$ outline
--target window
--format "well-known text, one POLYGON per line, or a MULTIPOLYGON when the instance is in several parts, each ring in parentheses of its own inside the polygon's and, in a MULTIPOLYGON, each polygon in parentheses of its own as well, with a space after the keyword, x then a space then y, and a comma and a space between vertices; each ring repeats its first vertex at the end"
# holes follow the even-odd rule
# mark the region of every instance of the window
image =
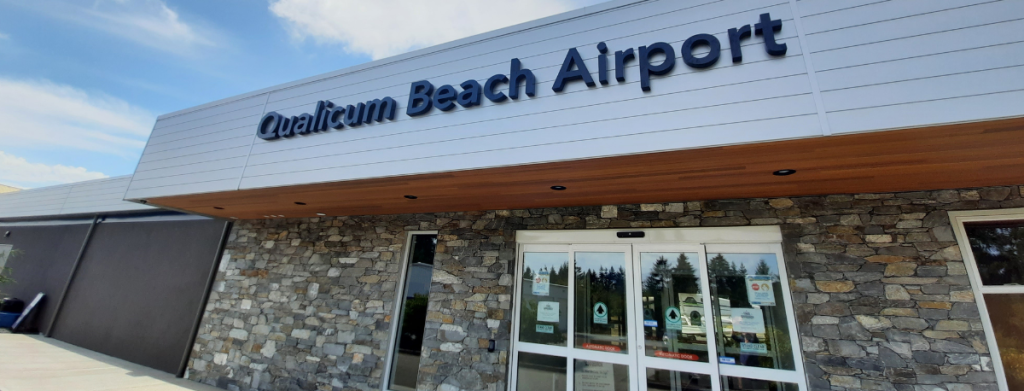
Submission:
POLYGON ((1024 209, 1002 210, 949 212, 965 264, 961 267, 955 262, 946 263, 951 275, 967 273, 973 287, 960 287, 950 292, 954 307, 963 306, 968 309, 976 304, 986 335, 995 337, 987 341, 1000 390, 1024 389, 1024 373, 1020 364, 1024 358, 1024 328, 1018 320, 1024 315, 1024 209))
POLYGON ((3 272, 8 259, 13 251, 13 245, 6 245, 0 244, 0 273, 3 272))
POLYGON ((390 390, 401 391, 412 391, 416 389, 417 378, 428 304, 428 299, 432 276, 434 255, 437 241, 437 234, 411 233, 405 264, 402 288, 399 292, 401 298, 395 318, 398 319, 397 328, 393 334, 391 361, 388 384, 390 390))

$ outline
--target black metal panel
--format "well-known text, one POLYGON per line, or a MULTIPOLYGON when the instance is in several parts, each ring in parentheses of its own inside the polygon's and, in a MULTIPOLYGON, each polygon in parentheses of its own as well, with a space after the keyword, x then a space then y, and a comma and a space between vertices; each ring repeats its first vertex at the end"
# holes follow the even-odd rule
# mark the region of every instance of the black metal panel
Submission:
POLYGON ((40 292, 46 294, 46 299, 39 307, 35 317, 28 325, 29 330, 45 329, 53 317, 57 299, 62 293, 90 225, 89 220, 82 224, 56 225, 6 226, 0 224, 0 244, 11 244, 19 254, 9 259, 6 265, 11 269, 11 276, 16 282, 12 284, 0 286, 0 297, 17 297, 28 303, 40 292), (11 236, 4 236, 8 231, 11 236))
POLYGON ((55 338, 95 351, 174 374, 178 372, 183 355, 188 351, 197 312, 204 306, 203 300, 208 284, 208 278, 220 245, 225 222, 213 220, 193 220, 189 221, 165 221, 102 223, 97 225, 65 299, 63 307, 54 327, 55 338))

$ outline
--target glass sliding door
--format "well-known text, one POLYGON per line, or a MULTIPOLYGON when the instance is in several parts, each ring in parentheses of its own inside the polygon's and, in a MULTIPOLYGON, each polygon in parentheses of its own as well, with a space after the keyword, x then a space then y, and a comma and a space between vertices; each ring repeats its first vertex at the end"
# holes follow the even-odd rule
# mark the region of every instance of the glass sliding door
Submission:
POLYGON ((520 247, 516 302, 512 384, 517 391, 578 391, 805 390, 802 369, 798 356, 793 311, 780 244, 599 244, 575 245, 525 244, 520 247))
POLYGON ((628 391, 634 389, 633 335, 631 291, 632 287, 632 256, 629 245, 529 245, 521 247, 516 318, 515 353, 512 360, 516 374, 515 389, 525 391, 628 391))
POLYGON ((723 390, 743 391, 797 390, 804 377, 796 370, 798 342, 795 330, 794 310, 791 303, 780 245, 727 244, 706 246, 709 281, 712 298, 715 336, 723 390))
POLYGON ((707 270, 704 263, 705 256, 703 246, 655 245, 634 245, 635 270, 639 278, 634 299, 638 304, 636 314, 642 333, 638 333, 638 342, 645 349, 638 356, 638 370, 642 376, 638 389, 676 391, 703 390, 720 390, 715 362, 717 354, 712 331, 708 326, 712 322, 709 287, 707 283, 707 270))

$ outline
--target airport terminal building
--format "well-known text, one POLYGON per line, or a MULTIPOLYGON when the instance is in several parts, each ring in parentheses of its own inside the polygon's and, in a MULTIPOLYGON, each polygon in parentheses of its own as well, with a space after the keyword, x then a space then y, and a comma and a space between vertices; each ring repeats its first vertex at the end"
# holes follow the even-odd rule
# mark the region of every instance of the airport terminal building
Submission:
POLYGON ((499 391, 810 390, 986 391, 1024 389, 1024 326, 1024 56, 1024 2, 980 0, 618 0, 159 116, 134 175, 0 195, 0 250, 21 250, 5 259, 18 283, 0 289, 27 301, 38 292, 47 294, 33 325, 47 336, 229 390, 499 391))

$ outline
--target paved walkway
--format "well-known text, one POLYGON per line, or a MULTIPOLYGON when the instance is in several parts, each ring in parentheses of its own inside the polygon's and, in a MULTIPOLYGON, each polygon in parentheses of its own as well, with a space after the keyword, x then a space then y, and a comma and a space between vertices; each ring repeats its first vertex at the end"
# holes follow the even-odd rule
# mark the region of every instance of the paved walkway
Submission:
POLYGON ((0 391, 90 391, 113 390, 148 391, 224 391, 219 389, 176 377, 169 374, 84 349, 53 339, 35 335, 0 334, 0 391))

